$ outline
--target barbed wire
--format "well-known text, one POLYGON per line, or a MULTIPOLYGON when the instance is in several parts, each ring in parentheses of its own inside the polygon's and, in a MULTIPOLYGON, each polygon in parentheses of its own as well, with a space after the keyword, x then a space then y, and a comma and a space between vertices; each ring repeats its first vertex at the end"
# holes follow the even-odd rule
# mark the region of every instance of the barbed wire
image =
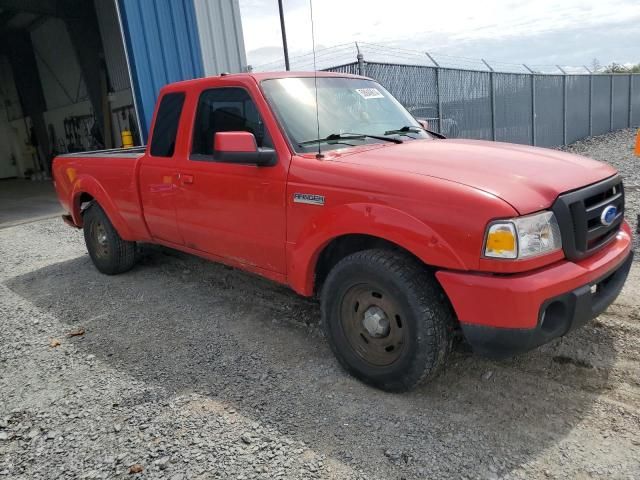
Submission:
MULTIPOLYGON (((565 72, 569 74, 585 74, 596 73, 584 66, 537 64, 529 64, 509 62, 499 60, 483 59, 429 52, 367 42, 349 42, 316 50, 316 69, 322 70, 349 63, 355 63, 358 50, 363 54, 365 62, 392 63, 401 63, 420 66, 437 66, 445 68, 486 71, 493 71, 501 73, 522 73, 561 74, 565 72)), ((290 58, 291 70, 313 70, 313 53, 304 53, 290 58)), ((269 62, 252 67, 252 71, 284 70, 284 59, 269 62)))
MULTIPOLYGON (((334 57, 342 52, 347 53, 351 53, 355 48, 354 43, 350 42, 346 44, 341 44, 334 46, 322 48, 316 50, 316 60, 321 59, 324 57, 334 57)), ((296 62, 299 64, 313 63, 313 52, 295 56, 290 58, 290 62, 296 62)), ((272 61, 254 67, 255 70, 265 71, 269 68, 275 66, 284 65, 284 58, 272 61)))

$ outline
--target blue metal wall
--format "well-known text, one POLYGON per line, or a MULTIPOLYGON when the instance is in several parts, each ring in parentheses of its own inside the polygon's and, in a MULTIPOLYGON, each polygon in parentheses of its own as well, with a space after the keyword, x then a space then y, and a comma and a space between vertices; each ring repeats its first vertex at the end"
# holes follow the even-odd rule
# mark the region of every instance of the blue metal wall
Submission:
POLYGON ((146 142, 156 100, 159 90, 166 84, 177 81, 201 77, 204 73, 193 0, 118 0, 118 3, 125 40, 143 138, 146 142))

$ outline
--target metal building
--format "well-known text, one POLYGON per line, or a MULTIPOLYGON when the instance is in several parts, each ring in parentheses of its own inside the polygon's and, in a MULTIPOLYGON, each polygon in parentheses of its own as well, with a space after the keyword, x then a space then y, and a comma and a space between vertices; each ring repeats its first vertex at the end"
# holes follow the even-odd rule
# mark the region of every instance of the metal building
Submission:
POLYGON ((241 71, 246 64, 238 0, 156 0, 152 2, 145 0, 118 0, 119 14, 131 69, 132 82, 140 115, 141 128, 143 132, 148 130, 157 93, 163 85, 180 80, 218 74, 224 71, 235 72, 241 71))
POLYGON ((120 147, 122 130, 132 130, 138 143, 145 143, 158 90, 169 82, 246 69, 246 61, 238 0, 0 0, 0 178, 47 177, 51 158, 58 153, 99 148, 120 147))

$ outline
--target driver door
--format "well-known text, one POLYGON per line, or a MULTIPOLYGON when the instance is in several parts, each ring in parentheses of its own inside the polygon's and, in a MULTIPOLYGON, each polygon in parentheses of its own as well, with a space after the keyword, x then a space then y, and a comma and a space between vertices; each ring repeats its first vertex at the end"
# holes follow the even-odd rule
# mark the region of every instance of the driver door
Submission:
POLYGON ((191 150, 185 158, 180 159, 177 204, 177 212, 182 235, 187 247, 248 266, 280 273, 285 273, 285 206, 286 170, 288 163, 280 158, 274 166, 263 166, 227 162, 213 156, 214 139, 217 132, 246 131, 255 135, 257 147, 273 147, 269 133, 251 96, 245 88, 239 86, 208 89, 200 93, 196 111, 191 150))

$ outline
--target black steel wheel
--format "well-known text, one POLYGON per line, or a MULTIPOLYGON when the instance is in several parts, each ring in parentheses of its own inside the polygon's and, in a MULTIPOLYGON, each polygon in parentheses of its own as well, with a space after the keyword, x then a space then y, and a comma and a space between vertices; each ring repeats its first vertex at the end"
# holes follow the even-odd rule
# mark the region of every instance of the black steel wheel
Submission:
POLYGON ((95 253, 96 257, 100 259, 107 259, 109 256, 109 247, 108 238, 105 226, 100 219, 95 221, 90 224, 90 240, 92 244, 92 249, 95 253))
POLYGON ((93 263, 100 272, 110 275, 122 273, 131 269, 136 261, 136 243, 123 240, 118 233, 103 210, 97 203, 92 203, 85 211, 83 217, 83 226, 85 241, 88 251, 93 263))
POLYGON ((403 328, 401 310, 396 300, 382 288, 369 283, 353 285, 345 294, 341 302, 341 312, 340 319, 344 333, 351 347, 363 360, 372 365, 381 367, 391 365, 400 358, 406 343, 405 334, 407 330, 403 328))
POLYGON ((454 315, 449 303, 436 280, 419 261, 404 252, 378 249, 358 252, 343 258, 330 272, 324 284, 321 295, 322 318, 326 336, 335 355, 347 371, 368 384, 389 391, 406 391, 435 376, 444 366, 451 348, 453 335, 454 315))

